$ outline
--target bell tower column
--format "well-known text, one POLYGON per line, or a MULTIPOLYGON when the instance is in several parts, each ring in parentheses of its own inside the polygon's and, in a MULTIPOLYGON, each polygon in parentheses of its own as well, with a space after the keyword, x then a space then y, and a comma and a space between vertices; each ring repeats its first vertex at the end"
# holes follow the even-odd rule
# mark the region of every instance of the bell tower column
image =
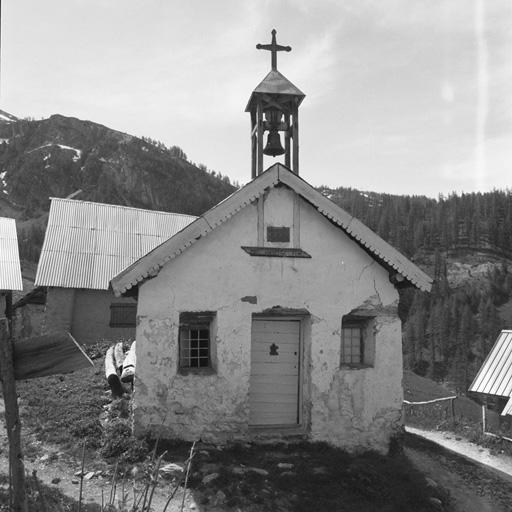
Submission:
POLYGON ((284 165, 297 174, 299 173, 299 158, 298 109, 305 95, 277 70, 277 52, 282 51, 291 52, 291 47, 278 45, 276 41, 276 31, 272 29, 272 42, 266 45, 258 44, 255 48, 271 51, 271 70, 264 79, 253 92, 245 110, 251 114, 251 174, 252 180, 264 171, 264 155, 275 157, 284 154, 284 165), (284 133, 284 148, 281 143, 280 132, 284 133), (265 132, 267 137, 265 146, 263 139, 265 132))

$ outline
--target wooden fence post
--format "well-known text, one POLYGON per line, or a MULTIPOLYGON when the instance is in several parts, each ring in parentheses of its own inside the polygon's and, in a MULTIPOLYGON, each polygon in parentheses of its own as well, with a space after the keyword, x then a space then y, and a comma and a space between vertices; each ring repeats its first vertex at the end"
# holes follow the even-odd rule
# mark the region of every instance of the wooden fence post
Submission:
POLYGON ((487 429, 486 426, 486 404, 482 405, 482 432, 485 433, 487 429))
POLYGON ((9 443, 9 464, 11 473, 12 489, 12 508, 13 512, 27 512, 27 503, 25 489, 25 478, 23 457, 21 447, 21 426, 18 407, 13 364, 13 350, 11 334, 7 324, 6 319, 0 319, 0 375, 2 383, 3 394, 5 405, 5 420, 9 443))

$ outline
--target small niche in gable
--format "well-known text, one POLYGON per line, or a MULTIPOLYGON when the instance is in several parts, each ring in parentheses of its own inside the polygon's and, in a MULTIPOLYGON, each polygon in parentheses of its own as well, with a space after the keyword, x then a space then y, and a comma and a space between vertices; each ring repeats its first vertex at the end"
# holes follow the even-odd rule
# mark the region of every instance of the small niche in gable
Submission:
POLYGON ((290 243, 290 227, 282 226, 279 227, 275 226, 267 226, 267 242, 274 243, 290 243))

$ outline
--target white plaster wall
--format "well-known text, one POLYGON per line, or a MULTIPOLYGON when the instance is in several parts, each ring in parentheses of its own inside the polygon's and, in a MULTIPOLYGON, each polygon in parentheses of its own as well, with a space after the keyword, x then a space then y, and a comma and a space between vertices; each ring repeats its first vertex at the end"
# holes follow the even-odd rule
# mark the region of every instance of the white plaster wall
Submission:
MULTIPOLYGON (((312 255, 311 259, 251 257, 239 247, 245 245, 257 245, 257 210, 255 205, 248 206, 164 267, 157 277, 144 283, 139 291, 137 339, 137 372, 135 384, 135 428, 136 432, 164 430, 164 435, 189 439, 221 440, 243 437, 248 434, 248 397, 250 366, 251 315, 275 306, 308 310, 311 315, 305 326, 303 382, 304 418, 305 429, 311 439, 324 440, 349 449, 372 448, 384 451, 399 418, 402 396, 401 325, 396 313, 398 294, 389 281, 387 272, 345 235, 307 203, 301 200, 300 226, 301 248, 312 255), (177 370, 179 312, 217 310, 216 354, 216 371, 210 375, 180 375, 177 370), (374 367, 363 369, 339 369, 341 316, 363 306, 376 314, 375 327, 376 354, 374 367), (257 296, 256 305, 240 299, 246 296, 257 296)), ((271 190, 265 205, 265 218, 276 222, 283 216, 289 223, 293 193, 282 188, 271 190), (279 201, 271 200, 273 195, 279 195, 279 201)))

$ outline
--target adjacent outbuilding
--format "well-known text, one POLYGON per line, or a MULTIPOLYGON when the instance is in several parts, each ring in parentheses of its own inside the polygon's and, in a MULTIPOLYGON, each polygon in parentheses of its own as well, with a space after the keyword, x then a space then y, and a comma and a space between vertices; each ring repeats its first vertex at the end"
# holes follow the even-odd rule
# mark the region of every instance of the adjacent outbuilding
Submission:
POLYGON ((508 415, 512 415, 512 330, 502 330, 497 339, 494 345, 484 361, 479 371, 469 388, 470 392, 478 393, 484 400, 488 398, 497 402, 499 408, 502 416, 508 415))
POLYGON ((116 298, 109 289, 109 281, 115 275, 192 222, 196 217, 186 215, 68 199, 52 198, 46 232, 35 280, 35 286, 46 288, 46 301, 41 334, 68 330, 81 344, 90 344, 102 340, 133 340, 135 335, 136 307, 136 296, 116 298))
POLYGON ((5 316, 6 307, 10 307, 11 296, 12 290, 21 291, 23 287, 20 262, 17 236, 15 219, 3 217, 0 217, 0 317, 5 316))

